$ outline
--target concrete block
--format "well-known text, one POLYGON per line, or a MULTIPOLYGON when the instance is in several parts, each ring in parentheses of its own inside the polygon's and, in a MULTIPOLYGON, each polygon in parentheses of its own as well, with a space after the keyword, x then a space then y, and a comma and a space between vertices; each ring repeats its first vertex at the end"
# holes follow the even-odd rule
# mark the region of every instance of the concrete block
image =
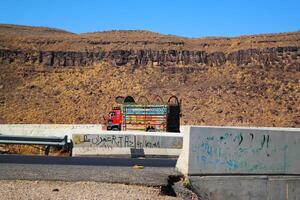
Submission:
POLYGON ((300 191, 299 187, 300 181, 300 176, 193 176, 189 177, 192 187, 193 191, 203 200, 224 200, 222 199, 231 200, 260 200, 264 199, 269 200, 296 200, 300 199, 300 191))
POLYGON ((177 163, 177 169, 184 174, 192 175, 211 174, 287 174, 300 174, 300 129, 284 128, 262 128, 226 127, 190 127, 189 131, 184 134, 183 149, 177 163))
POLYGON ((281 176, 277 177, 269 177, 268 182, 268 191, 270 191, 268 194, 268 199, 273 200, 283 199, 292 200, 296 200, 300 199, 300 177, 284 176, 281 176))

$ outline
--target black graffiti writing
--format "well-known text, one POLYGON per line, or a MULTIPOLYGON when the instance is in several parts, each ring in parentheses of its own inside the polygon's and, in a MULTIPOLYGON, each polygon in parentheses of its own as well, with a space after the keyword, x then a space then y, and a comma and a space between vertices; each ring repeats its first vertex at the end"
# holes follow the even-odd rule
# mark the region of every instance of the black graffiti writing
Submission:
POLYGON ((251 137, 251 142, 252 142, 254 138, 254 134, 253 133, 249 133, 249 134, 251 137))
POLYGON ((263 135, 263 140, 261 142, 261 147, 262 149, 265 143, 266 139, 265 135, 263 135))
MULTIPOLYGON (((252 146, 254 141, 258 146, 259 149, 263 149, 264 147, 269 148, 270 142, 271 141, 270 136, 269 134, 257 135, 253 133, 250 133, 246 134, 240 133, 236 135, 231 136, 231 134, 227 133, 225 133, 225 134, 219 137, 221 143, 226 144, 228 143, 224 142, 227 141, 229 142, 228 144, 231 144, 230 141, 231 141, 238 145, 239 146, 245 145, 249 145, 251 143, 252 146), (250 143, 246 142, 250 140, 250 143)), ((213 137, 206 137, 206 140, 204 141, 210 141, 214 140, 213 137)))
POLYGON ((161 145, 160 140, 154 139, 140 138, 136 136, 130 136, 126 135, 122 136, 118 135, 119 136, 113 135, 91 135, 87 134, 89 135, 84 135, 84 141, 85 143, 89 143, 94 146, 111 148, 115 147, 119 147, 140 148, 161 148, 161 145))
POLYGON ((161 146, 159 141, 149 141, 145 140, 143 141, 137 141, 136 144, 137 148, 145 148, 143 147, 148 148, 160 148, 161 146))
POLYGON ((240 146, 243 140, 243 136, 241 135, 240 135, 240 140, 239 144, 240 146))
POLYGON ((93 144, 94 145, 104 147, 134 147, 134 143, 133 138, 132 138, 128 136, 118 136, 118 137, 114 135, 109 136, 89 135, 84 135, 84 142, 89 142, 93 144))

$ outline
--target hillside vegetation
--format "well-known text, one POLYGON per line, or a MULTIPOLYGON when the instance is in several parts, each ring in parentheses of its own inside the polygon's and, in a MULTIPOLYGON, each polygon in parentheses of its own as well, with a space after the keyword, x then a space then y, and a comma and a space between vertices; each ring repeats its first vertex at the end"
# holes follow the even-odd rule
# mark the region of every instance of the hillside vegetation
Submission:
POLYGON ((145 96, 152 100, 157 94, 166 101, 170 95, 175 95, 182 99, 182 124, 217 125, 266 126, 300 127, 300 32, 244 36, 229 38, 187 38, 144 31, 112 31, 78 34, 74 34, 66 31, 41 27, 31 27, 11 25, 0 25, 0 123, 102 123, 102 115, 108 111, 115 103, 114 98, 120 95, 131 95, 135 97, 145 96))

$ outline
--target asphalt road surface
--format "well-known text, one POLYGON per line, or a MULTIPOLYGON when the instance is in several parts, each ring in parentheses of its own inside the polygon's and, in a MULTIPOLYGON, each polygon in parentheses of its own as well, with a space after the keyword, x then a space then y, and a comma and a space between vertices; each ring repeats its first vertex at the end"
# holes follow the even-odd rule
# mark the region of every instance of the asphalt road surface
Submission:
POLYGON ((149 158, 143 159, 121 158, 84 157, 58 157, 11 155, 0 155, 0 179, 5 180, 48 180, 71 181, 91 181, 115 183, 137 184, 141 185, 156 186, 166 185, 170 176, 177 176, 180 174, 175 170, 176 160, 174 159, 165 159, 149 158), (145 166, 143 169, 137 169, 131 168, 135 165, 145 166))
POLYGON ((72 165, 77 165, 100 166, 121 166, 125 167, 126 166, 141 165, 147 167, 175 167, 177 159, 145 158, 141 159, 135 158, 122 158, 100 157, 57 157, 45 156, 11 155, 0 155, 0 163, 4 163, 27 164, 41 164, 72 165))

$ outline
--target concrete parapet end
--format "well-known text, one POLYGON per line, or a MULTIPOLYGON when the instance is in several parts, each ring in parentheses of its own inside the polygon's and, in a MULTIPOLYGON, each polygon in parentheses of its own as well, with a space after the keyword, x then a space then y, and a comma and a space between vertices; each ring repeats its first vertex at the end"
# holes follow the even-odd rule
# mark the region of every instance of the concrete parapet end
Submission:
POLYGON ((226 127, 192 126, 184 133, 183 149, 176 165, 177 169, 182 173, 188 175, 206 175, 229 174, 275 174, 296 175, 300 174, 300 129, 296 128, 284 128, 232 127, 226 127))

